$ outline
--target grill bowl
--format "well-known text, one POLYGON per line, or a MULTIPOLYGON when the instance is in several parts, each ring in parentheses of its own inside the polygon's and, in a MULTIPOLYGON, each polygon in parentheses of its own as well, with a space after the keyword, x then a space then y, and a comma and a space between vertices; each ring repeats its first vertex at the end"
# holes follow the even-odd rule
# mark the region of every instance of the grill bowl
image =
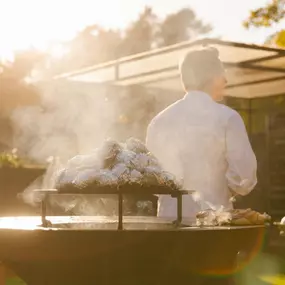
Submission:
MULTIPOLYGON (((251 260, 258 252, 262 245, 266 229, 264 226, 224 227, 193 227, 187 226, 176 229, 171 220, 148 217, 124 217, 124 230, 118 231, 116 219, 103 217, 47 217, 53 223, 51 228, 40 228, 41 218, 37 217, 0 218, 0 259, 13 269, 29 285, 49 284, 58 285, 66 284, 71 285, 76 284, 87 285, 97 283, 102 285, 109 284, 172 284, 177 281, 181 284, 188 283, 191 277, 201 275, 215 275, 222 276, 234 273, 237 269, 237 256, 238 252, 246 253, 245 264, 251 260)), ((191 224, 186 220, 184 224, 191 224)))

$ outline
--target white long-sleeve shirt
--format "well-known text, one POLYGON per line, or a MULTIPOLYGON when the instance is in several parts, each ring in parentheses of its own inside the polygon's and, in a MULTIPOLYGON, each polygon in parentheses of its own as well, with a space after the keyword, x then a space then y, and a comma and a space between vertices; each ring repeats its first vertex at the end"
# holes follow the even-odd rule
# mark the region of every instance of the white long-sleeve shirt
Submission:
MULTIPOLYGON (((230 189, 240 195, 247 195, 255 186, 257 182, 256 172, 257 164, 255 155, 251 147, 243 121, 239 114, 232 109, 222 104, 216 103, 209 95, 198 91, 188 93, 183 99, 178 101, 163 111, 153 119, 148 128, 146 143, 148 148, 159 160, 163 168, 183 180, 183 187, 187 190, 197 190, 203 202, 194 202, 192 195, 183 196, 183 216, 187 218, 193 218, 199 210, 206 208, 218 208, 222 206, 228 209, 232 208, 230 189)), ((176 200, 168 196, 159 196, 158 216, 165 217, 176 217, 176 200)))

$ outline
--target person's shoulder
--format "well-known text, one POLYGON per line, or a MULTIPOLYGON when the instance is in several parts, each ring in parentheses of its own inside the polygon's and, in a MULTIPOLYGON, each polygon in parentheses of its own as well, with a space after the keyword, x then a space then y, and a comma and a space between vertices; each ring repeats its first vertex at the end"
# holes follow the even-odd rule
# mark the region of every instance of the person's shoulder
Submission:
POLYGON ((241 115, 235 110, 225 105, 221 105, 220 107, 221 113, 223 117, 224 126, 227 128, 234 129, 241 129, 245 130, 246 129, 244 120, 243 119, 241 115))
POLYGON ((226 105, 219 103, 217 103, 217 107, 219 110, 221 114, 224 118, 224 119, 229 120, 229 119, 234 117, 237 118, 241 118, 240 114, 235 110, 226 105))
POLYGON ((166 121, 170 118, 175 114, 176 110, 179 105, 181 101, 182 100, 179 100, 174 103, 170 105, 163 110, 158 113, 152 120, 150 124, 151 125, 157 125, 166 121))
POLYGON ((153 118, 152 119, 148 125, 148 128, 147 129, 149 133, 152 129, 153 130, 158 127, 159 123, 160 124, 162 120, 162 112, 159 113, 153 118))

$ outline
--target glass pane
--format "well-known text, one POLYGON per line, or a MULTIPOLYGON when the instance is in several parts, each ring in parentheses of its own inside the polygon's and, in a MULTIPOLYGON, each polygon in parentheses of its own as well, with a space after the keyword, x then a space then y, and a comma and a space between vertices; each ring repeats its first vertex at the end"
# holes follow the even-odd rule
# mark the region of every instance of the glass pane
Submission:
POLYGON ((257 112, 259 111, 254 112, 254 110, 251 115, 251 131, 253 134, 264 133, 265 133, 266 129, 266 113, 261 111, 257 112))

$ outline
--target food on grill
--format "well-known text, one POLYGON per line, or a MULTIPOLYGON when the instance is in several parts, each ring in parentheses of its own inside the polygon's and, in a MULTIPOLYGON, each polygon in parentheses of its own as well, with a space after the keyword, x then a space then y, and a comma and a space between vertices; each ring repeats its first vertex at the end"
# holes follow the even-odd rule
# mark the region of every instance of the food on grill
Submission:
POLYGON ((283 217, 280 222, 281 223, 277 222, 273 223, 278 227, 280 231, 280 235, 283 236, 285 236, 285 217, 283 217))
POLYGON ((143 153, 148 154, 146 153, 150 153, 149 152, 145 145, 139 140, 134 138, 129 138, 126 142, 126 148, 129 150, 134 152, 138 154, 143 153))
POLYGON ((130 181, 133 182, 137 182, 142 181, 143 177, 143 176, 140 172, 135 169, 131 171, 130 174, 130 181))
POLYGON ((208 210, 199 212, 196 216, 196 221, 198 225, 216 225, 214 226, 223 225, 263 225, 271 221, 271 217, 267 213, 262 214, 256 211, 249 209, 233 209, 235 210, 226 211, 218 210, 216 211, 212 210, 208 210))
POLYGON ((56 186, 59 191, 68 187, 74 187, 78 189, 85 189, 91 186, 117 186, 133 184, 148 186, 163 186, 174 189, 180 189, 180 186, 173 175, 163 170, 160 165, 157 159, 151 154, 143 143, 136 139, 130 138, 123 144, 108 139, 101 147, 95 150, 89 155, 78 155, 68 161, 64 169, 58 173, 56 186))
POLYGON ((217 226, 222 225, 229 224, 231 219, 231 215, 230 212, 225 211, 221 210, 213 211, 215 210, 206 210, 198 213, 197 212, 196 219, 196 224, 199 226, 217 226))
POLYGON ((270 222, 271 218, 268 214, 264 213, 263 214, 258 212, 251 209, 235 209, 231 211, 230 212, 231 215, 230 224, 235 225, 262 225, 266 224, 270 222))

